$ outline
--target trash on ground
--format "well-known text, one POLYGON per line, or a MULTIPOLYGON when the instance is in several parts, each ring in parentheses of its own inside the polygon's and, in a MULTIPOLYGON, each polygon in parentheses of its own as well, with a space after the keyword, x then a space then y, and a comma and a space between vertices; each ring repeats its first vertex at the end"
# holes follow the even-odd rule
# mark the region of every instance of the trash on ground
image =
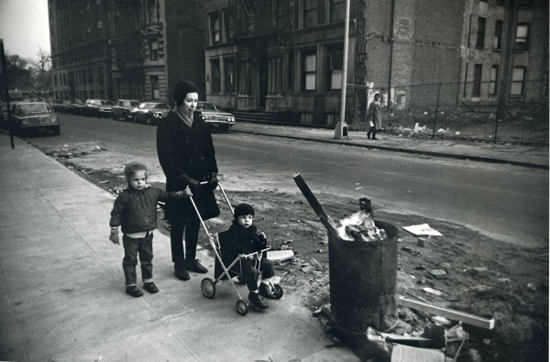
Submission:
POLYGON ((442 292, 429 287, 426 287, 422 289, 424 292, 438 296, 442 296, 443 294, 442 292))
POLYGON ((408 226, 404 226, 403 229, 417 236, 443 236, 441 233, 436 230, 432 228, 426 223, 424 224, 414 225, 408 226))
POLYGON ((399 344, 395 344, 393 347, 391 357, 391 362, 446 362, 446 356, 441 350, 423 348, 413 347, 405 345, 399 344))
MULTIPOLYGON (((442 316, 454 320, 462 321, 463 323, 487 329, 493 329, 495 325, 495 319, 488 319, 471 314, 459 311, 441 307, 418 301, 415 301, 404 297, 400 297, 397 304, 425 312, 442 316)), ((425 290, 430 288, 424 288, 425 290)))
POLYGON ((279 262, 291 259, 295 258, 294 257, 294 251, 290 250, 271 250, 267 252, 267 257, 268 259, 273 261, 274 262, 279 262))

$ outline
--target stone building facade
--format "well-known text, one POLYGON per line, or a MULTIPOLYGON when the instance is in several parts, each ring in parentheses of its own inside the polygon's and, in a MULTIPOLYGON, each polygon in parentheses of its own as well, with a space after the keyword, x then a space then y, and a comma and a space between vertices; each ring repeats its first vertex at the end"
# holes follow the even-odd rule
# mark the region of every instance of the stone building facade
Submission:
POLYGON ((166 102, 170 102, 170 90, 176 82, 185 79, 193 80, 200 89, 204 89, 204 63, 203 59, 204 27, 202 1, 151 0, 49 0, 52 58, 54 73, 54 98, 61 100, 96 98, 117 100, 123 98, 166 102))
MULTIPOLYGON (((433 108, 437 102, 443 107, 459 107, 466 103, 478 104, 483 102, 495 105, 501 100, 522 99, 542 101, 548 91, 548 2, 544 0, 445 0, 443 4, 438 0, 350 0, 350 21, 347 106, 346 120, 364 119, 367 106, 375 93, 380 93, 386 106, 396 110, 433 108)), ((332 126, 338 119, 342 74, 345 0, 205 0, 207 35, 205 53, 206 87, 207 98, 217 104, 240 112, 261 110, 265 113, 282 114, 296 122, 332 126)))

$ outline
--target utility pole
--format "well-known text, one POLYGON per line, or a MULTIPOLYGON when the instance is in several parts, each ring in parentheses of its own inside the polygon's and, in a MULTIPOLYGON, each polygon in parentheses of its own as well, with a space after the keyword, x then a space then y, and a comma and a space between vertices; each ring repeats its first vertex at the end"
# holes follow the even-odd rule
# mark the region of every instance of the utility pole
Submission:
POLYGON ((343 64, 341 98, 340 117, 339 121, 336 125, 334 139, 340 139, 343 137, 348 137, 348 127, 345 121, 346 98, 347 84, 348 61, 349 45, 349 28, 350 6, 350 0, 346 0, 345 5, 345 22, 344 41, 343 64))
POLYGON ((3 39, 0 39, 0 51, 1 71, 1 75, 3 79, 5 96, 6 101, 7 115, 8 119, 6 120, 9 128, 10 134, 10 138, 11 148, 14 149, 14 141, 13 128, 10 111, 9 94, 7 67, 7 63, 5 55, 3 39))

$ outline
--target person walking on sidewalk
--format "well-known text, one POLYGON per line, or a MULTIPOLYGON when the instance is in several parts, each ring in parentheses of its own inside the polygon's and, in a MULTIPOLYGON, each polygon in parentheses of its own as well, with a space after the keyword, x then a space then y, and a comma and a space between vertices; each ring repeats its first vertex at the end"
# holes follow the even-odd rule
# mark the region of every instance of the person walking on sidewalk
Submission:
POLYGON ((136 267, 139 254, 144 289, 151 293, 157 293, 159 290, 153 281, 152 267, 153 251, 152 242, 154 229, 158 228, 157 219, 157 204, 158 200, 166 202, 186 198, 192 195, 189 189, 175 192, 166 192, 158 188, 147 185, 147 169, 144 164, 137 162, 131 162, 126 166, 124 171, 128 186, 116 199, 111 213, 110 225, 111 231, 109 239, 116 244, 120 244, 118 229, 120 225, 123 233, 123 243, 125 255, 122 263, 126 282, 126 293, 134 297, 139 297, 144 294, 136 287, 136 267))
MULTIPOLYGON (((193 197, 201 216, 205 220, 218 216, 220 211, 213 193, 218 184, 217 176, 218 170, 215 155, 215 151, 211 134, 203 120, 195 112, 198 100, 198 89, 192 82, 184 81, 175 85, 173 95, 176 105, 161 122, 157 129, 157 150, 159 161, 166 177, 166 189, 170 191, 179 190, 189 186, 193 193, 193 197)), ((200 221, 190 199, 166 203, 166 216, 170 223, 170 234, 172 258, 176 277, 181 280, 190 280, 189 271, 204 273, 208 271, 196 257, 196 250, 200 226, 200 221), (185 253, 183 245, 183 238, 185 232, 185 253)))
POLYGON ((382 115, 380 98, 380 94, 376 93, 374 99, 374 101, 370 104, 368 112, 367 119, 369 122, 369 130, 366 136, 370 139, 377 140, 376 135, 378 129, 382 129, 382 115), (372 134, 372 139, 371 137, 372 134))

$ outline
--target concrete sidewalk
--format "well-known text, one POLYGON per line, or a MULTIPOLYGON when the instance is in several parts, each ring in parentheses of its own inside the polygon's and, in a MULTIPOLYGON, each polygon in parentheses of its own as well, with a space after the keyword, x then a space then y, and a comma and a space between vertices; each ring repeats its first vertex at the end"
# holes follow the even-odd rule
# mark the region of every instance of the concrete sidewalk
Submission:
POLYGON ((549 152, 548 145, 538 146, 467 141, 446 139, 432 139, 414 138, 405 136, 401 137, 384 133, 377 134, 379 140, 369 140, 365 132, 349 131, 349 138, 334 139, 334 130, 328 129, 281 125, 271 125, 256 123, 238 122, 233 126, 232 131, 287 138, 328 143, 413 154, 420 154, 437 157, 443 157, 493 163, 505 163, 520 166, 544 169, 548 169, 549 163, 549 152))
MULTIPOLYGON (((200 290, 202 275, 192 274, 191 281, 183 282, 175 279, 170 258, 169 238, 156 231, 154 242, 154 275, 161 292, 153 295, 147 293, 141 298, 131 298, 124 293, 124 278, 122 268, 123 248, 108 241, 108 223, 114 197, 17 138, 14 151, 10 148, 9 135, 0 132, 0 181, 3 186, 0 193, 0 360, 81 361, 252 361, 259 360, 288 361, 295 358, 304 361, 359 361, 348 349, 331 346, 332 340, 323 333, 317 320, 300 304, 300 296, 288 291, 280 301, 270 301, 270 308, 263 312, 250 311, 244 318, 235 312, 236 296, 230 285, 221 285, 214 300, 205 299, 200 290)), ((213 259, 203 250, 198 253, 203 262, 213 271, 213 259)), ((246 295, 245 286, 240 289, 246 295)))

